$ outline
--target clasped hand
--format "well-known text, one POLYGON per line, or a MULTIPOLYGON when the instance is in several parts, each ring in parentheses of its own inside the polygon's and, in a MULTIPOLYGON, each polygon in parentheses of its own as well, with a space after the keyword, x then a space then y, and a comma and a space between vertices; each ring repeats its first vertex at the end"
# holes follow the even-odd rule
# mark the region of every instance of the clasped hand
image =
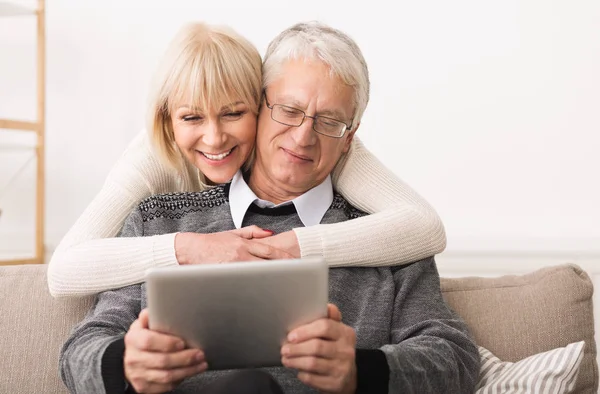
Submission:
POLYGON ((249 226, 239 229, 208 234, 186 233, 177 233, 175 240, 175 250, 178 263, 183 265, 188 264, 223 263, 242 261, 288 259, 300 257, 300 252, 297 239, 294 232, 290 231, 273 236, 271 231, 263 229, 257 226, 249 226))

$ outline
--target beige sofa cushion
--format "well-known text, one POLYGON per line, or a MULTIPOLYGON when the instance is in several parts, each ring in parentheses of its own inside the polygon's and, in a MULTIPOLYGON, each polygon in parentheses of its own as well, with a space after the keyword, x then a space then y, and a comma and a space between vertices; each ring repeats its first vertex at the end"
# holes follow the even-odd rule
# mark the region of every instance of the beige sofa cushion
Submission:
POLYGON ((58 371, 58 357, 60 348, 70 332, 71 327, 83 317, 92 304, 92 298, 65 300, 55 300, 49 295, 46 279, 46 266, 42 265, 0 266, 0 353, 0 393, 66 393, 67 391, 60 379, 58 371))
POLYGON ((453 309, 463 317, 472 331, 478 344, 489 350, 501 360, 514 362, 529 356, 583 340, 586 344, 584 358, 582 362, 575 393, 597 393, 598 383, 598 370, 596 362, 596 345, 594 339, 593 307, 592 303, 593 285, 588 275, 575 265, 562 265, 542 269, 523 276, 506 276, 495 278, 442 278, 442 287, 444 297, 453 309))
MULTIPOLYGON (((478 341, 502 360, 513 361, 584 339, 587 345, 577 385, 579 392, 595 393, 598 383, 598 375, 595 360, 596 350, 593 334, 593 318, 591 301, 592 285, 587 275, 575 266, 560 266, 546 269, 520 277, 442 279, 442 287, 448 301, 466 320, 478 341)), ((66 393, 58 374, 58 353, 72 326, 82 318, 93 302, 93 298, 56 300, 48 294, 46 280, 46 266, 9 266, 0 268, 0 393, 66 393)))

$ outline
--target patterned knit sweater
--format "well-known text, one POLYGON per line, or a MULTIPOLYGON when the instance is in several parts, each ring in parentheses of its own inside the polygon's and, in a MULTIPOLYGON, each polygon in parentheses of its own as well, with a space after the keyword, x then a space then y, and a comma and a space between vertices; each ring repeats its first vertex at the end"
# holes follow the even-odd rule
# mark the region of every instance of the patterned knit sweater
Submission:
MULTIPOLYGON (((449 309, 442 298, 438 274, 434 260, 430 257, 416 263, 399 267, 357 268, 330 268, 329 299, 341 309, 344 323, 354 328, 357 335, 357 366, 359 387, 363 393, 469 393, 473 391, 479 368, 478 352, 463 321, 449 309)), ((145 285, 141 284, 101 293, 95 306, 82 323, 77 325, 61 351, 60 362, 61 376, 70 391, 75 393, 122 392, 125 385, 123 367, 124 335, 141 310, 146 307, 145 285)), ((229 230, 235 228, 230 213, 227 187, 220 186, 203 192, 154 196, 143 201, 127 219, 122 232, 122 237, 149 236, 175 231, 201 231, 206 233, 229 230)), ((292 204, 276 208, 262 208, 252 205, 244 218, 244 225, 253 225, 279 232, 303 226, 292 204)), ((365 214, 351 206, 339 195, 335 196, 321 223, 337 223, 360 217, 365 214)), ((286 393, 310 393, 315 391, 298 380, 292 370, 280 367, 266 369, 279 383, 286 393)), ((223 375, 228 371, 210 371, 185 380, 177 389, 176 393, 192 393, 223 375)))

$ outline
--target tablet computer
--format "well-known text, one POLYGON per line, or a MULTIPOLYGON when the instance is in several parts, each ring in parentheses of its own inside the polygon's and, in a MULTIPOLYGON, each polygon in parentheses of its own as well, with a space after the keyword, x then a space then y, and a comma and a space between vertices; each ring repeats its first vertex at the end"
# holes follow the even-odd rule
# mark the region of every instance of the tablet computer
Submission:
POLYGON ((321 259, 296 259, 219 264, 191 265, 149 269, 146 275, 146 286, 149 315, 149 325, 151 329, 176 335, 185 340, 188 346, 200 348, 204 351, 209 370, 215 370, 281 366, 281 346, 290 330, 298 326, 327 316, 328 288, 328 265, 321 259))

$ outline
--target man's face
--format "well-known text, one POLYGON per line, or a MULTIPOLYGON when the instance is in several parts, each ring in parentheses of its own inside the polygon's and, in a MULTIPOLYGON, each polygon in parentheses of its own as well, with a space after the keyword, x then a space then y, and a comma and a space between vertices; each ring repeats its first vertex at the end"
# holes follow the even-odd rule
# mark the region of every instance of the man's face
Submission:
MULTIPOLYGON (((348 150, 356 127, 351 131, 347 131, 342 138, 333 138, 313 131, 313 119, 307 117, 299 127, 288 126, 272 120, 271 111, 263 100, 259 116, 256 145, 257 153, 255 168, 262 172, 272 182, 292 193, 303 193, 320 184, 332 171, 341 155, 348 150)), ((293 60, 284 65, 280 77, 268 86, 265 93, 269 105, 279 104, 302 110, 309 116, 319 115, 338 120, 350 126, 355 107, 353 101, 354 90, 336 77, 331 77, 329 67, 318 61, 293 60)))

